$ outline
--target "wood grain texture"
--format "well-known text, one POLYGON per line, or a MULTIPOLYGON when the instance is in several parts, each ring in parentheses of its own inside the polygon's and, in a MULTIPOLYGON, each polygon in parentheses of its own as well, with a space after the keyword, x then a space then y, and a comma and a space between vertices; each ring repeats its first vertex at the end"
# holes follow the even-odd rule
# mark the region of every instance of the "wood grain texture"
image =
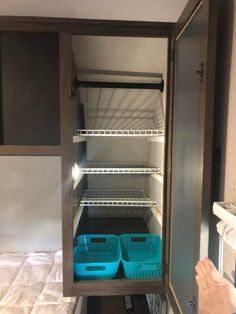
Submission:
POLYGON ((60 156, 61 154, 61 147, 60 145, 48 146, 43 145, 39 146, 35 145, 0 145, 0 155, 5 155, 5 156, 9 155, 28 156, 60 156))
POLYGON ((170 283, 170 270, 171 264, 170 260, 171 244, 171 195, 172 183, 171 185, 172 177, 172 157, 173 135, 173 124, 174 102, 174 87, 175 65, 175 53, 174 55, 175 47, 175 37, 172 37, 169 42, 169 90, 167 96, 168 105, 167 108, 167 122, 166 130, 167 144, 165 156, 166 160, 166 164, 165 169, 166 177, 164 189, 166 192, 166 209, 165 217, 163 217, 163 221, 165 226, 166 234, 166 246, 164 256, 165 262, 168 266, 167 273, 165 277, 165 288, 168 294, 169 299, 172 307, 174 311, 174 313, 179 314, 181 313, 175 294, 172 287, 170 283))
POLYGON ((59 51, 58 34, 26 32, 1 32, 1 73, 3 122, 3 144, 10 145, 60 145, 60 130, 59 107, 59 51))
POLYGON ((76 19, 66 18, 56 18, 34 17, 24 17, 4 16, 0 16, 0 31, 26 31, 49 32, 66 32, 74 34, 87 35, 112 36, 121 36, 144 37, 168 37, 173 26, 173 23, 159 22, 149 22, 109 20, 76 19))
POLYGON ((75 282, 72 287, 72 296, 83 296, 81 295, 89 296, 95 296, 116 295, 130 295, 135 294, 158 293, 164 293, 164 286, 161 280, 137 280, 119 279, 114 280, 100 281, 85 281, 75 282))
POLYGON ((165 150, 164 157, 165 155, 164 166, 164 172, 166 175, 164 182, 163 189, 163 252, 163 267, 162 269, 163 273, 162 275, 165 282, 165 286, 167 290, 169 279, 169 271, 167 270, 164 272, 166 266, 169 267, 170 245, 170 219, 171 197, 171 188, 172 150, 173 110, 173 95, 174 73, 174 42, 173 38, 169 38, 168 43, 168 52, 167 87, 167 99, 165 128, 166 132, 165 137, 165 150))
MULTIPOLYGON (((205 0, 203 3, 202 10, 204 10, 204 19, 206 22, 203 40, 203 56, 202 60, 204 65, 204 72, 201 93, 201 98, 199 106, 199 110, 198 155, 198 168, 196 209, 198 209, 196 215, 196 226, 195 231, 197 236, 197 240, 195 254, 196 254, 195 258, 196 262, 206 256, 207 256, 209 247, 209 234, 210 214, 212 210, 213 201, 212 198, 212 166, 213 144, 214 107, 215 103, 215 78, 216 56, 217 24, 217 11, 218 7, 214 0, 205 0)), ((195 293, 197 296, 198 292, 197 285, 195 285, 195 293)))
POLYGON ((71 38, 71 34, 67 33, 60 33, 59 38, 59 48, 60 80, 60 105, 61 115, 60 113, 61 121, 61 138, 62 156, 61 160, 62 164, 62 225, 63 247, 63 292, 64 296, 71 296, 72 291, 73 273, 73 208, 72 210, 73 196, 72 167, 73 163, 73 134, 72 129, 73 121, 71 101, 71 85, 72 55, 71 51, 72 47, 71 38))
MULTIPOLYGON (((201 100, 199 108, 198 153, 198 171, 196 197, 196 222, 194 231, 196 235, 195 256, 196 262, 203 253, 207 254, 206 250, 208 242, 208 234, 209 212, 211 208, 211 170, 212 156, 213 126, 214 89, 216 38, 216 11, 217 7, 213 1, 209 0, 203 0, 201 8, 204 15, 204 24, 202 60, 205 66, 201 92, 201 100)), ((172 32, 172 46, 174 49, 175 40, 178 36, 201 1, 192 0, 188 4, 172 32)), ((175 309, 175 313, 181 312, 176 297, 175 292, 169 277, 167 289, 169 297, 172 302, 172 305, 175 309)), ((173 64, 171 71, 171 86, 175 86, 174 77, 175 70, 173 64)), ((171 170, 169 170, 167 176, 169 192, 171 188, 171 170)), ((174 107, 174 98, 173 91, 170 92, 170 108, 174 107)), ((169 239, 169 253, 171 248, 171 228, 169 227, 168 235, 169 239)), ((172 146, 169 142, 169 157, 172 153, 172 146)), ((197 296, 196 284, 194 287, 193 296, 197 296)), ((171 221, 171 217, 169 213, 167 219, 170 227, 171 221)), ((169 118, 173 120, 173 113, 171 108, 169 118)), ((171 121, 169 127, 170 134, 173 133, 171 121)), ((171 208, 171 198, 167 203, 169 204, 168 208, 171 208)), ((169 264, 171 270, 170 259, 169 255, 169 264)), ((169 141, 173 140, 169 136, 169 141)), ((171 167, 171 159, 169 165, 171 167)), ((168 196, 171 197, 171 192, 168 196)))

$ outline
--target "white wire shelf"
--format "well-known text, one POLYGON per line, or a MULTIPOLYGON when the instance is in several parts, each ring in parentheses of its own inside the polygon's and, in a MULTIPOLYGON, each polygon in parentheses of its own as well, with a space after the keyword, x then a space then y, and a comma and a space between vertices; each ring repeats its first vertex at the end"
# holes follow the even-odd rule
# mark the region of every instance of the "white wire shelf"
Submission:
POLYGON ((146 193, 142 190, 126 190, 122 191, 104 190, 87 190, 84 196, 80 202, 80 206, 110 206, 121 207, 125 206, 130 207, 151 207, 156 206, 156 202, 149 198, 146 193))
POLYGON ((88 163, 79 168, 80 175, 81 174, 156 174, 160 173, 160 168, 156 167, 145 167, 147 166, 142 164, 126 163, 88 163))
POLYGON ((213 213, 217 216, 228 225, 235 230, 236 230, 236 202, 215 202, 213 205, 213 213))
POLYGON ((136 129, 130 130, 119 130, 109 129, 111 130, 105 129, 76 129, 74 133, 74 137, 78 137, 78 136, 82 137, 97 136, 106 136, 123 137, 127 136, 128 137, 159 137, 164 136, 164 130, 155 129, 151 129, 137 130, 136 129))

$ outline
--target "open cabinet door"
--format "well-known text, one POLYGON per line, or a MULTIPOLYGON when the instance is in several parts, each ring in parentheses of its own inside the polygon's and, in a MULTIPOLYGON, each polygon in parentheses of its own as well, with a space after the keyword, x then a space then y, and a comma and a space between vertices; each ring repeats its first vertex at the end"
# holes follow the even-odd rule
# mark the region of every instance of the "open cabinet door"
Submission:
POLYGON ((174 307, 174 313, 198 313, 197 289, 195 281, 195 265, 199 259, 208 255, 208 219, 211 208, 211 175, 213 124, 214 82, 216 31, 216 0, 204 0, 202 1, 190 1, 173 30, 171 42, 170 108, 169 117, 168 180, 168 200, 167 207, 169 211, 168 222, 169 247, 167 260, 168 268, 167 291, 174 307))

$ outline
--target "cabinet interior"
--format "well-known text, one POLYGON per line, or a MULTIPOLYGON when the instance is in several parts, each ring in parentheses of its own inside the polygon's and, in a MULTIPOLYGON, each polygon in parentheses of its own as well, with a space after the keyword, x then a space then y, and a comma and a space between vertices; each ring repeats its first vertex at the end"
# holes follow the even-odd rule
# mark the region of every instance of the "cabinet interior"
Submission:
MULTIPOLYGON (((73 52, 75 66, 74 75, 75 89, 72 101, 74 110, 73 140, 74 144, 74 184, 73 188, 74 208, 73 234, 75 239, 82 234, 98 234, 150 233, 162 235, 164 163, 167 65, 167 58, 168 40, 164 38, 143 38, 88 36, 72 36, 73 52), (159 90, 156 86, 164 81, 164 90, 159 90), (134 88, 129 83, 139 83, 134 88), (155 84, 155 88, 151 88, 151 84, 155 84), (126 88, 121 83, 127 83, 126 88)), ((121 270, 116 278, 125 277, 121 270)))

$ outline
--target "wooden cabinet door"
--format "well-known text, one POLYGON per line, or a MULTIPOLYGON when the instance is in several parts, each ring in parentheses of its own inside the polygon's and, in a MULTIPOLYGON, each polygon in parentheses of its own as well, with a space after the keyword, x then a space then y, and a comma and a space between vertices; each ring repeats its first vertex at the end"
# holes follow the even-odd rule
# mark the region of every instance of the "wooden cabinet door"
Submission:
POLYGON ((174 313, 197 313, 197 289, 195 281, 195 266, 198 259, 208 255, 208 218, 211 208, 211 177, 213 118, 214 88, 215 49, 216 35, 216 4, 210 0, 202 1, 190 1, 173 30, 171 42, 171 76, 170 83, 171 89, 169 117, 169 149, 168 180, 168 206, 169 210, 168 239, 169 246, 167 259, 168 269, 167 287, 170 298, 176 306, 174 313))

